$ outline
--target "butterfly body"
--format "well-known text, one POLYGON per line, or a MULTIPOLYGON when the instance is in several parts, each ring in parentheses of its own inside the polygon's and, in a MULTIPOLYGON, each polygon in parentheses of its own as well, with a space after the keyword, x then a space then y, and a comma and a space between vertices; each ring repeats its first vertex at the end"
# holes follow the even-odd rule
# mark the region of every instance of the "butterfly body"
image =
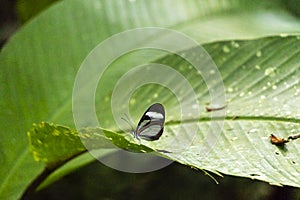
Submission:
POLYGON ((140 120, 136 129, 137 130, 133 130, 134 137, 137 138, 141 138, 145 140, 153 141, 154 140, 158 140, 159 138, 162 134, 164 129, 165 115, 165 111, 163 105, 159 103, 154 103, 156 104, 151 105, 145 112, 140 120))

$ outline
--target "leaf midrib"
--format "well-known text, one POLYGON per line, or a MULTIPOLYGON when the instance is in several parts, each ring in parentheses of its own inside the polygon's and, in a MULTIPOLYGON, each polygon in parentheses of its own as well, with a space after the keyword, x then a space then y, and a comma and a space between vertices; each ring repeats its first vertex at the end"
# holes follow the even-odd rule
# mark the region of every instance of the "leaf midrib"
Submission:
POLYGON ((196 123, 200 122, 217 121, 225 120, 228 121, 241 121, 239 120, 245 121, 243 120, 252 121, 267 121, 280 122, 284 122, 300 124, 300 119, 296 118, 277 117, 271 116, 223 116, 219 117, 212 117, 214 118, 208 117, 203 117, 196 119, 188 119, 180 121, 169 121, 165 123, 166 126, 170 126, 179 124, 184 123, 196 123))

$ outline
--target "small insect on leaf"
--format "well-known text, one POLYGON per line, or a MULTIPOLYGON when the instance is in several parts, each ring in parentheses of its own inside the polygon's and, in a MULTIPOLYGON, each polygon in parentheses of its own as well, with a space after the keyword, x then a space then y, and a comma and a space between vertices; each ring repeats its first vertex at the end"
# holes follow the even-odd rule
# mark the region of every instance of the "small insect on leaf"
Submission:
POLYGON ((279 138, 272 134, 271 133, 270 138, 271 143, 277 146, 285 146, 283 145, 289 141, 283 138, 279 138))
POLYGON ((239 118, 240 117, 236 115, 232 117, 231 120, 235 120, 239 118))
POLYGON ((215 111, 222 110, 226 108, 226 105, 220 105, 222 106, 217 105, 219 106, 206 107, 206 111, 209 112, 215 111))
POLYGON ((293 140, 300 138, 300 133, 292 135, 291 134, 288 138, 289 141, 290 139, 293 140))

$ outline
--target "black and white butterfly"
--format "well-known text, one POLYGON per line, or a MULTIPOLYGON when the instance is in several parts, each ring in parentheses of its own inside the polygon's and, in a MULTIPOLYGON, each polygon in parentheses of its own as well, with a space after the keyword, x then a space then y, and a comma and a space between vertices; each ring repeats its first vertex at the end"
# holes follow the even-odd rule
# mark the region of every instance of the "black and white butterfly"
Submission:
POLYGON ((165 115, 165 111, 163 105, 159 103, 154 103, 156 104, 151 105, 145 112, 141 118, 136 129, 132 131, 134 135, 135 138, 141 138, 145 140, 153 141, 154 140, 158 140, 162 134, 164 129, 165 115))

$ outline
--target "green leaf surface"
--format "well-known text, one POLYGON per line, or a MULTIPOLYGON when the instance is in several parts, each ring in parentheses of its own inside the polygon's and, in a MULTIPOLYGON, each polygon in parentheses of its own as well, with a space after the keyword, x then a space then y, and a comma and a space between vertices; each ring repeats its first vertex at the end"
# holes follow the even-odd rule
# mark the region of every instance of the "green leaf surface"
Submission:
MULTIPOLYGON (((286 138, 291 134, 299 132, 299 125, 300 121, 298 111, 300 106, 295 102, 299 101, 299 78, 300 73, 299 66, 299 51, 300 37, 275 37, 261 39, 254 41, 243 41, 227 42, 205 45, 206 50, 211 54, 216 61, 223 78, 228 94, 227 114, 221 136, 214 132, 208 132, 216 137, 215 143, 210 143, 206 134, 211 123, 208 112, 203 111, 200 119, 192 117, 189 121, 173 122, 167 121, 164 134, 158 142, 151 142, 143 141, 143 144, 153 149, 162 149, 166 152, 157 151, 157 154, 178 162, 201 169, 233 175, 247 177, 264 181, 277 185, 288 185, 299 187, 300 183, 298 178, 300 174, 299 167, 299 140, 291 141, 281 148, 270 143, 269 135, 274 134, 286 138), (198 126, 199 130, 192 143, 178 151, 178 147, 184 143, 185 138, 195 125, 198 126), (276 49, 284 55, 272 59, 268 59, 273 53, 272 49, 276 49), (239 79, 234 79, 230 76, 232 72, 241 74, 239 79), (245 62, 240 63, 235 60, 237 56, 245 62), (224 46, 228 47, 230 51, 224 51, 224 46), (289 56, 283 52, 290 52, 289 56), (174 142, 175 137, 178 143, 174 142)), ((160 100, 167 106, 167 117, 172 118, 174 108, 168 107, 169 98, 173 97, 164 91, 151 86, 140 91, 148 93, 152 91, 158 92, 158 96, 165 97, 160 100)), ((113 142, 118 146, 125 149, 131 148, 127 142, 115 143, 125 139, 122 135, 108 132, 114 138, 113 142)), ((199 92, 198 96, 206 96, 205 86, 197 84, 194 89, 199 92)), ((199 80, 198 74, 192 75, 189 70, 182 71, 185 76, 190 75, 189 80, 199 80)), ((179 68, 183 66, 187 69, 185 62, 175 62, 179 68)), ((177 60, 172 56, 168 56, 162 60, 177 60)), ((138 99, 144 96, 139 92, 134 98, 138 99)), ((205 101, 201 100, 199 104, 205 107, 205 101)), ((92 133, 88 129, 87 134, 92 133)))
POLYGON ((43 122, 37 125, 35 123, 28 133, 29 143, 31 152, 34 158, 37 162, 41 162, 45 164, 48 171, 44 179, 39 180, 43 188, 68 172, 76 169, 84 163, 88 163, 95 158, 90 156, 89 154, 83 154, 87 151, 81 140, 92 141, 94 145, 91 150, 97 152, 92 154, 97 157, 105 156, 117 150, 111 147, 118 147, 137 152, 151 152, 153 150, 144 146, 133 143, 125 139, 122 135, 97 128, 89 128, 83 129, 78 132, 64 126, 56 125, 43 122), (111 146, 112 143, 117 146, 111 146))
POLYGON ((85 147, 80 140, 88 140, 92 141, 95 146, 92 146, 91 150, 103 149, 108 148, 112 148, 111 143, 128 151, 128 149, 140 152, 149 152, 154 151, 142 145, 137 145, 125 139, 122 135, 98 128, 87 128, 79 131, 71 130, 70 128, 58 125, 51 124, 43 122, 38 125, 34 125, 32 129, 28 133, 29 141, 30 145, 30 149, 36 161, 45 163, 47 168, 51 169, 59 167, 63 165, 70 160, 82 154, 87 151, 85 147))
POLYGON ((28 133, 30 147, 33 154, 35 160, 45 163, 49 169, 53 168, 62 164, 76 156, 85 152, 85 148, 81 142, 77 132, 73 131, 66 127, 60 126, 54 126, 43 122, 38 125, 34 125, 34 126, 28 133))
MULTIPOLYGON (((155 26, 170 28, 183 32, 201 43, 208 43, 213 41, 246 39, 274 35, 286 36, 299 33, 300 27, 299 20, 289 13, 279 1, 242 1, 234 0, 228 1, 218 0, 212 1, 180 0, 148 1, 144 0, 136 1, 65 0, 56 4, 32 20, 13 36, 0 53, 1 79, 0 91, 1 97, 0 106, 2 113, 0 120, 1 133, 0 148, 0 181, 0 199, 6 199, 10 198, 15 199, 20 197, 26 188, 43 170, 43 164, 34 161, 29 151, 26 133, 34 123, 49 121, 74 128, 71 103, 72 91, 76 74, 82 61, 97 44, 112 35, 131 28, 155 26)), ((287 122, 283 126, 274 126, 273 131, 279 127, 278 135, 286 136, 287 124, 297 123, 298 115, 295 115, 298 97, 296 76, 299 75, 297 69, 297 47, 298 43, 296 38, 279 38, 267 38, 257 42, 245 41, 245 45, 239 45, 239 53, 233 51, 235 44, 212 43, 206 47, 220 68, 227 89, 229 102, 228 107, 229 114, 243 116, 237 121, 248 121, 255 125, 252 119, 257 119, 261 116, 268 116, 268 119, 287 122), (259 105, 259 101, 271 103, 264 103, 259 105), (224 50, 224 54, 216 55, 224 50), (252 72, 256 74, 252 80, 252 72), (243 84, 247 90, 241 88, 243 84), (265 41, 270 42, 268 46, 265 41), (269 101, 269 97, 274 99, 269 101)), ((150 102, 146 102, 141 105, 135 104, 133 116, 136 121, 150 102)), ((116 76, 110 77, 112 84, 117 80, 125 69, 113 71, 116 76)), ((110 83, 97 99, 111 94, 110 83)), ((105 114, 110 111, 110 107, 101 106, 98 111, 105 114)), ((154 89, 150 87, 141 97, 148 97, 148 92, 154 89)), ((176 110, 170 111, 171 104, 167 105, 171 117, 176 110)), ((115 129, 114 123, 107 122, 112 125, 105 128, 115 129)), ((199 96, 208 99, 207 92, 199 96)), ((296 125, 288 131, 298 131, 296 125)), ((285 181, 281 184, 294 184, 294 182, 285 181)), ((131 59, 123 59, 124 64, 131 59)), ((146 57, 151 61, 155 57, 146 57)), ((296 139, 291 145, 297 145, 296 139)))

